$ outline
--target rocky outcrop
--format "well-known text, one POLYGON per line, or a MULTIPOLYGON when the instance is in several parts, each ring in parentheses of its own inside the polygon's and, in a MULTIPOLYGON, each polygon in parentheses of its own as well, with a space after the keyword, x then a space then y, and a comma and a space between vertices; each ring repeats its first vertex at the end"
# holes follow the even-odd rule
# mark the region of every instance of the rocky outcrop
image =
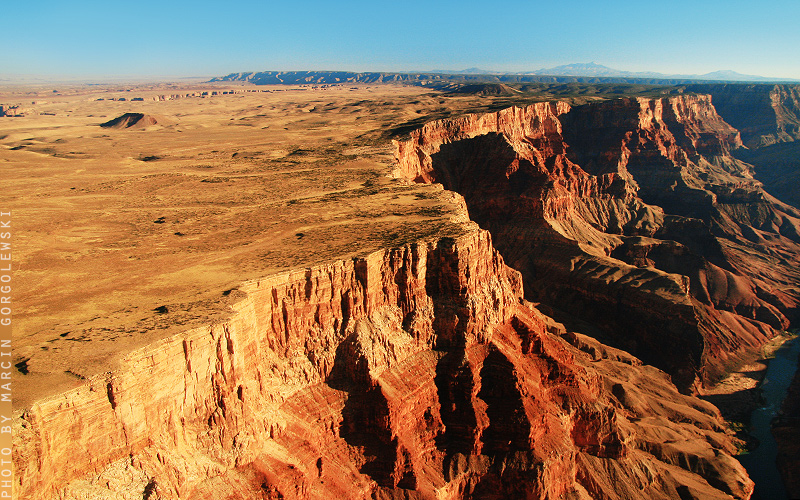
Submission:
POLYGON ((0 117, 23 117, 32 113, 32 111, 23 107, 22 105, 0 105, 0 117))
POLYGON ((663 373, 581 334, 568 332, 523 300, 519 273, 507 268, 484 230, 471 229, 461 237, 419 242, 353 259, 277 275, 245 284, 229 320, 167 339, 129 354, 113 372, 89 379, 82 387, 38 403, 17 417, 14 430, 15 499, 132 498, 243 498, 438 498, 749 498, 753 485, 732 455, 734 445, 713 405, 679 393, 663 373))
POLYGON ((800 298, 797 287, 798 211, 768 196, 752 178, 750 166, 732 157, 729 150, 741 145, 740 134, 717 115, 708 96, 683 96, 664 99, 622 99, 572 107, 564 103, 545 103, 430 123, 396 141, 397 175, 419 182, 437 182, 464 195, 472 219, 491 232, 508 265, 522 272, 527 299, 544 302, 559 318, 585 321, 598 327, 605 338, 669 372, 678 387, 689 391, 695 384, 711 382, 795 319, 800 298))

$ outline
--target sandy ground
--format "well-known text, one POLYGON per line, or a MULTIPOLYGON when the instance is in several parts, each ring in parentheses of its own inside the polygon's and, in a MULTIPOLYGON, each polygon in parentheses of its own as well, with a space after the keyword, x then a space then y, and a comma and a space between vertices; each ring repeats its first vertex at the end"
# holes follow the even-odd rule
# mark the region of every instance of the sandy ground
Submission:
POLYGON ((425 89, 398 86, 266 87, 231 84, 161 85, 0 88, 0 104, 21 105, 27 116, 0 118, 0 167, 2 171, 2 211, 12 211, 13 255, 14 408, 25 408, 38 399, 79 385, 86 377, 112 369, 119 355, 175 332, 214 321, 226 316, 238 283, 280 271, 353 256, 434 235, 456 234, 462 228, 453 218, 464 217, 452 195, 435 186, 412 185, 387 177, 393 163, 393 148, 387 131, 451 113, 462 113, 492 105, 492 97, 445 97, 425 89), (129 111, 155 116, 158 124, 124 129, 103 128, 99 125, 129 111), (193 92, 199 96, 159 101, 157 95, 185 95, 193 92))

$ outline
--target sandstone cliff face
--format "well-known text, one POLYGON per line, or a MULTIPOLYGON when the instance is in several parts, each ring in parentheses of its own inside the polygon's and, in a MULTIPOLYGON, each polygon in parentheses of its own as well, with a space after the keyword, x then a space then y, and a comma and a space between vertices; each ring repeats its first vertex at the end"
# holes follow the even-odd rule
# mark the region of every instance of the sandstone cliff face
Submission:
POLYGON ((620 99, 570 108, 566 103, 545 103, 488 114, 431 123, 395 144, 398 163, 395 175, 421 182, 437 182, 464 195, 472 219, 490 231, 509 265, 522 272, 527 299, 545 302, 560 318, 578 318, 598 326, 615 344, 666 370, 683 391, 712 380, 796 318, 799 297, 797 287, 798 211, 765 194, 751 176, 750 166, 730 156, 730 149, 741 145, 740 134, 717 115, 708 96, 684 96, 666 99, 620 99))
POLYGON ((796 188, 800 179, 800 145, 797 141, 800 137, 800 85, 742 84, 705 84, 686 87, 690 91, 707 93, 712 96, 714 106, 725 120, 741 131, 743 141, 746 147, 736 151, 736 156, 755 166, 754 177, 762 182, 767 191, 781 200, 796 207, 800 207, 800 194, 796 188))
POLYGON ((485 231, 472 229, 460 237, 421 242, 355 259, 277 275, 241 286, 244 296, 228 321, 194 330, 129 354, 116 371, 90 380, 80 388, 34 405, 18 417, 14 430, 15 496, 22 499, 133 498, 164 499, 365 498, 749 498, 753 485, 732 455, 734 447, 714 406, 678 393, 663 373, 588 337, 568 332, 522 299, 520 275, 506 266, 485 231))
POLYGON ((781 142, 789 142, 800 139, 800 86, 784 84, 699 84, 687 86, 687 90, 711 95, 716 109, 723 118, 741 132, 744 143, 748 148, 758 148, 781 142))
POLYGON ((781 200, 796 207, 800 207, 800 191, 796 188, 800 180, 800 97, 800 85, 742 85, 691 85, 687 90, 710 93, 716 108, 723 118, 741 131, 744 144, 748 147, 736 150, 736 156, 755 166, 754 176, 764 184, 766 190, 781 200))

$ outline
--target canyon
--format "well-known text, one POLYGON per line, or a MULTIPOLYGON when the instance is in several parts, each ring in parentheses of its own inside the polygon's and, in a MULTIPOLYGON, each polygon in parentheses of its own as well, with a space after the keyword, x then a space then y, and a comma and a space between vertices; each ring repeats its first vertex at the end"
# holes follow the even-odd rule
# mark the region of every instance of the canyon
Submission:
MULTIPOLYGON (((515 95, 432 96, 427 89, 388 86, 280 94, 232 92, 214 100, 148 101, 138 114, 153 117, 145 127, 98 128, 116 116, 85 116, 75 129, 11 132, 3 137, 5 162, 39 161, 41 190, 15 192, 20 211, 47 200, 49 221, 69 197, 93 201, 89 213, 53 225, 56 247, 39 251, 46 225, 23 235, 23 335, 15 341, 15 387, 27 386, 14 420, 15 495, 19 498, 239 498, 492 499, 751 498, 754 485, 734 456, 743 445, 714 405, 697 397, 797 322, 800 297, 800 210, 771 195, 738 151, 792 143, 791 115, 775 127, 741 131, 715 106, 718 96, 698 91, 621 98, 576 98, 505 106, 515 95), (76 310, 68 313, 33 292, 53 261, 82 279, 83 298, 66 283, 47 283, 54 291, 76 295, 76 310), (123 193, 135 203, 132 213, 117 216, 109 212, 110 195, 123 193), (97 162, 93 176, 55 173, 89 159, 97 162), (114 268, 118 283, 106 283, 84 269, 114 268), (100 228, 99 241, 82 239, 86 227, 100 228), (130 258, 154 275, 133 274, 130 258), (67 236, 90 248, 66 247, 67 236), (229 125, 227 117, 257 126, 229 125), (129 283, 129 296, 113 295, 129 283), (112 141, 114 150, 94 149, 112 141)), ((92 101, 85 109, 121 110, 119 101, 92 101)), ((785 86, 782 105, 791 110, 796 88, 785 86)))
POLYGON ((708 96, 652 100, 639 98, 571 107, 562 103, 549 103, 427 125, 398 145, 398 174, 419 182, 437 182, 464 195, 472 219, 492 233, 497 246, 512 267, 522 271, 528 298, 565 312, 577 309, 580 319, 592 323, 626 350, 667 371, 681 390, 712 382, 728 370, 728 366, 782 331, 795 318, 800 295, 790 286, 797 281, 800 211, 768 195, 752 177, 751 167, 733 158, 730 150, 741 145, 740 134, 717 115, 708 96))

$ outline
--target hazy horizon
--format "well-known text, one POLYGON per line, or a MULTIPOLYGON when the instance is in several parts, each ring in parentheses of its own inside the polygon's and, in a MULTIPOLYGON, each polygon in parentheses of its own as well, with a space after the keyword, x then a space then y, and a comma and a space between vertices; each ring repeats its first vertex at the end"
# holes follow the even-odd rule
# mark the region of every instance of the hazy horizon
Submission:
MULTIPOLYGON (((31 74, 6 74, 0 73, 0 85, 35 84, 72 84, 163 83, 195 80, 193 83, 204 83, 213 78, 226 76, 230 74, 254 72, 291 72, 316 71, 320 72, 337 71, 356 73, 418 73, 469 74, 470 69, 483 72, 490 71, 482 68, 449 69, 443 70, 439 68, 398 71, 387 71, 379 69, 359 69, 357 70, 316 68, 318 69, 294 69, 290 70, 278 69, 248 69, 220 74, 176 75, 147 75, 137 74, 105 75, 53 75, 31 74)), ((705 75, 673 74, 665 74, 655 70, 653 71, 641 71, 642 75, 610 76, 601 76, 605 78, 649 78, 658 79, 660 76, 651 76, 647 73, 662 74, 664 79, 701 77, 705 75)), ((800 82, 800 79, 775 77, 771 75, 742 75, 747 76, 767 78, 775 81, 800 82)), ((498 70, 487 74, 513 74, 524 73, 519 71, 506 71, 498 70)), ((554 74, 551 76, 561 76, 590 77, 585 75, 568 75, 554 74)), ((620 68, 609 68, 623 72, 630 71, 620 68)), ((531 68, 531 73, 544 68, 531 68)), ((747 82, 758 82, 760 80, 748 80, 747 82)), ((762 83, 773 83, 769 79, 762 83)), ((717 71, 727 71, 727 69, 721 69, 717 71)), ((731 81, 726 79, 718 79, 724 81, 731 81)))
POLYGON ((0 56, 0 82, 20 77, 69 80, 175 79, 189 77, 210 77, 249 71, 343 71, 410 72, 439 70, 458 71, 475 67, 498 73, 530 71, 589 61, 622 71, 690 75, 701 75, 722 70, 779 79, 800 79, 800 58, 795 57, 800 35, 795 25, 800 16, 800 1, 779 0, 758 4, 737 0, 677 1, 667 5, 635 5, 617 0, 607 2, 573 1, 557 5, 543 2, 499 2, 491 5, 471 1, 430 3, 414 0, 394 5, 361 1, 338 3, 313 1, 284 3, 246 1, 226 6, 205 1, 163 3, 147 0, 129 5, 88 0, 69 4, 48 0, 5 5, 7 22, 0 36, 5 49, 0 56))

